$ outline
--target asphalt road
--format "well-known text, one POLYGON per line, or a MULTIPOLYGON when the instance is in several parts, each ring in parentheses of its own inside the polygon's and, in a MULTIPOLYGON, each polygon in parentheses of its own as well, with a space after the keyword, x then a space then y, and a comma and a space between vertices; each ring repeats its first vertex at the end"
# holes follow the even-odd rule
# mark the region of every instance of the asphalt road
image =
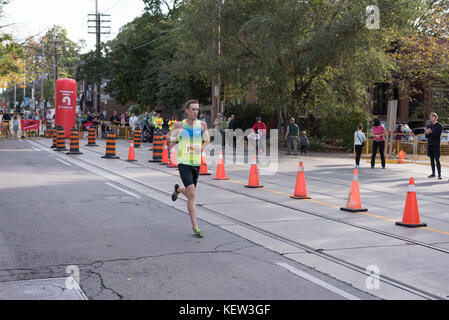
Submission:
POLYGON ((89 299, 232 299, 293 299, 297 300, 356 299, 376 299, 370 295, 332 278, 204 221, 200 221, 200 226, 207 236, 203 239, 193 238, 188 216, 182 211, 129 189, 68 162, 58 160, 55 156, 56 152, 36 148, 27 141, 1 140, 0 145, 0 284, 8 281, 66 277, 67 266, 74 265, 80 268, 80 287, 89 299))

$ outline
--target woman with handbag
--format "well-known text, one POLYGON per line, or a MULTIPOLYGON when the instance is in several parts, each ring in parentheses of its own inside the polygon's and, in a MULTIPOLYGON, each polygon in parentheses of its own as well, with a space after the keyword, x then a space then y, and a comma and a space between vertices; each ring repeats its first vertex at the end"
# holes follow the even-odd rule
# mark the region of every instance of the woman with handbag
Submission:
POLYGON ((367 140, 365 135, 363 132, 363 126, 360 122, 357 128, 358 129, 354 134, 354 146, 356 153, 356 169, 360 168, 359 164, 363 147, 366 141, 367 140))

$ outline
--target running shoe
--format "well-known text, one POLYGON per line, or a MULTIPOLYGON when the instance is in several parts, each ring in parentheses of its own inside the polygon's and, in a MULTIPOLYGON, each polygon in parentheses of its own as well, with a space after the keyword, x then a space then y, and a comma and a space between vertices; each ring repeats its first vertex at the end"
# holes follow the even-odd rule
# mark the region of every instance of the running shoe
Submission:
POLYGON ((203 238, 204 237, 204 233, 201 231, 200 231, 198 227, 194 227, 196 228, 193 228, 194 236, 199 238, 203 238))
POLYGON ((176 201, 178 197, 179 193, 178 191, 177 193, 177 191, 179 187, 178 183, 177 185, 176 183, 174 187, 174 192, 172 194, 172 201, 176 201))

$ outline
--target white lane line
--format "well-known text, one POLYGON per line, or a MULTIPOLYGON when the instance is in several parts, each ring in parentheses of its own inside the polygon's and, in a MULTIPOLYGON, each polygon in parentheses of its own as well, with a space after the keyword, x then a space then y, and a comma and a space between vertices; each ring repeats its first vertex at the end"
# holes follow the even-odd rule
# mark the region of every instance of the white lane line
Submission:
POLYGON ((63 160, 56 158, 54 159, 68 166, 71 166, 71 164, 63 160))
POLYGON ((37 151, 43 151, 39 149, 34 147, 33 145, 32 147, 33 149, 37 151))
POLYGON ((310 281, 332 292, 337 294, 350 300, 361 300, 361 299, 346 292, 321 280, 308 274, 289 265, 289 264, 278 262, 276 264, 284 268, 298 276, 310 281))
POLYGON ((141 197, 133 193, 121 188, 110 183, 106 182, 106 184, 116 189, 126 193, 136 198, 140 199, 141 197))

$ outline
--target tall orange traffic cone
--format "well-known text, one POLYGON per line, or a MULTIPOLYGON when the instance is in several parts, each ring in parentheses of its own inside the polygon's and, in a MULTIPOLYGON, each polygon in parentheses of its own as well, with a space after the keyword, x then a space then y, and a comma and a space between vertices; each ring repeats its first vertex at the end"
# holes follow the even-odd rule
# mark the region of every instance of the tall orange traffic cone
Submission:
POLYGON ((402 222, 397 222, 394 224, 407 227, 424 227, 428 225, 420 222, 418 206, 414 181, 412 176, 409 181, 409 188, 407 194, 405 206, 403 214, 402 222))
POLYGON ((164 147, 162 155, 162 159, 160 164, 163 165, 169 165, 169 155, 168 150, 167 141, 164 141, 164 147))
POLYGON ((264 186, 260 185, 259 184, 259 177, 256 158, 254 155, 250 171, 250 174, 248 184, 244 186, 250 188, 261 188, 264 186))
POLYGON ((178 165, 177 162, 175 147, 173 146, 171 149, 170 157, 169 162, 168 168, 177 168, 178 165))
POLYGON ((130 162, 133 161, 137 161, 135 157, 134 148, 134 142, 132 138, 130 141, 130 145, 129 149, 128 158, 129 159, 125 160, 130 162))
POLYGON ((208 172, 207 162, 206 159, 206 155, 204 151, 202 152, 201 163, 199 173, 199 175, 210 175, 212 174, 208 172))
POLYGON ((402 149, 398 154, 399 156, 398 164, 399 162, 399 164, 404 163, 405 163, 403 159, 405 158, 405 153, 402 149))
POLYGON ((312 198, 307 195, 306 183, 303 165, 303 164, 302 160, 299 164, 299 169, 297 175, 296 184, 295 188, 294 195, 289 197, 295 199, 310 199, 312 198))
POLYGON ((353 178, 347 202, 346 207, 341 207, 340 209, 344 211, 357 212, 365 212, 369 210, 365 208, 362 208, 359 187, 358 169, 354 169, 353 174, 353 178))
POLYGON ((224 160, 223 158, 222 151, 220 151, 219 156, 216 172, 216 176, 212 179, 219 180, 227 180, 230 178, 227 178, 225 170, 224 160))

